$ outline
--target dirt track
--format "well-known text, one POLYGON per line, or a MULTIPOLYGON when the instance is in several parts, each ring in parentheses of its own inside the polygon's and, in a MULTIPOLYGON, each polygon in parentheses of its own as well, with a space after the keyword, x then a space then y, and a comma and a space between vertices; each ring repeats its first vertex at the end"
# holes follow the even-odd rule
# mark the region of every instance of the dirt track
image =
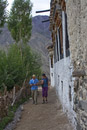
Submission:
POLYGON ((63 112, 61 108, 61 106, 57 98, 54 90, 53 89, 49 90, 49 100, 48 98, 49 103, 47 104, 42 104, 41 90, 39 93, 38 100, 38 105, 34 105, 32 104, 32 100, 31 100, 26 104, 24 106, 24 110, 22 114, 22 118, 20 122, 18 123, 16 129, 14 130, 73 130, 70 125, 65 114, 63 112))

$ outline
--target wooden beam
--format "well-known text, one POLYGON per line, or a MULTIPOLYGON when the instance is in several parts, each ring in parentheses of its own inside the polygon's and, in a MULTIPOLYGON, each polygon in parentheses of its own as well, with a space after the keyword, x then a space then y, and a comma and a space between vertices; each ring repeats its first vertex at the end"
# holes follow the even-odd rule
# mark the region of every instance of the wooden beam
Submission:
POLYGON ((36 11, 36 13, 40 13, 49 12, 50 10, 49 8, 48 10, 36 11))
POLYGON ((42 23, 51 21, 49 19, 47 20, 42 21, 42 23))

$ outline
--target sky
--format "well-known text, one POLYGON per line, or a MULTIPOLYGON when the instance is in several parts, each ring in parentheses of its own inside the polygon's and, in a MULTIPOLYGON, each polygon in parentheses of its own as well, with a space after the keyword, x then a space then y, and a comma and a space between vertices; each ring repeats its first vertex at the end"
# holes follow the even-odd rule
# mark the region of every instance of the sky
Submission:
MULTIPOLYGON (((48 12, 37 14, 34 12, 41 10, 50 9, 50 0, 31 0, 31 1, 33 4, 32 12, 32 16, 41 15, 49 15, 49 12, 48 12)), ((9 6, 7 8, 9 11, 14 0, 8 0, 9 6)))

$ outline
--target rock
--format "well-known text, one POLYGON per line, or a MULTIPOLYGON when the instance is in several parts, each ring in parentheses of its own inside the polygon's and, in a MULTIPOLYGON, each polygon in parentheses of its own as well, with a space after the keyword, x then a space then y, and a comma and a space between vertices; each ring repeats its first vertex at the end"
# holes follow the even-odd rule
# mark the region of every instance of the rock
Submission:
POLYGON ((13 130, 16 126, 17 122, 20 122, 21 118, 22 110, 21 112, 21 107, 19 107, 16 112, 14 118, 12 122, 8 124, 4 130, 13 130))
POLYGON ((79 79, 76 79, 74 83, 74 91, 77 92, 79 87, 79 79))
POLYGON ((80 125, 81 124, 77 123, 77 130, 83 130, 80 125))
POLYGON ((80 101, 79 102, 79 108, 84 111, 87 112, 87 101, 82 101, 84 100, 80 101))
POLYGON ((20 119, 16 120, 19 122, 20 122, 20 119))
POLYGON ((21 111, 25 110, 24 109, 23 105, 22 107, 21 105, 21 111))
POLYGON ((72 77, 79 77, 86 76, 85 70, 75 70, 72 75, 74 76, 72 77))
POLYGON ((81 89, 79 92, 79 97, 83 98, 83 93, 81 89))
POLYGON ((86 100, 87 98, 87 92, 85 88, 83 91, 83 100, 86 100))

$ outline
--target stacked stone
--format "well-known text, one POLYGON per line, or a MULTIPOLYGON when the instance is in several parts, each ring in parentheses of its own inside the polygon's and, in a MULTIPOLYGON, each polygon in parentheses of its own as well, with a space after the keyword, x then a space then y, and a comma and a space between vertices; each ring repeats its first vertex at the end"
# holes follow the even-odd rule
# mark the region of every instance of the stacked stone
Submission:
POLYGON ((67 6, 66 10, 68 18, 68 24, 69 40, 70 46, 71 58, 71 62, 74 70, 73 75, 75 77, 74 88, 74 93, 75 91, 74 98, 74 109, 76 113, 77 117, 76 118, 77 126, 77 130, 87 130, 87 0, 67 0, 66 5, 67 6))

